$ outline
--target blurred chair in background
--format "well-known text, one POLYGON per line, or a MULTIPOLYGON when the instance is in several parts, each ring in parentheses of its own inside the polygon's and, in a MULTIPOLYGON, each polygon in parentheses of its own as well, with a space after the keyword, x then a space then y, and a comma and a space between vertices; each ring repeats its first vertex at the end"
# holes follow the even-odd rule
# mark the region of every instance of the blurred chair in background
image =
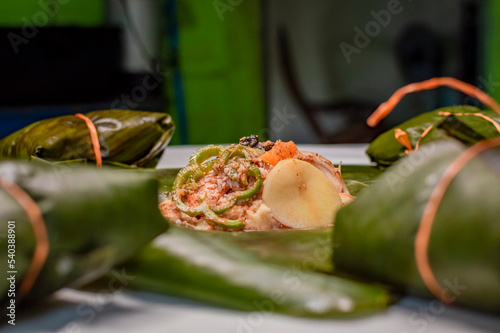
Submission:
POLYGON ((309 100, 303 93, 300 87, 300 80, 296 72, 289 39, 285 28, 279 28, 277 33, 278 59, 282 76, 286 86, 294 101, 299 106, 300 110, 313 128, 321 143, 344 143, 369 142, 377 135, 382 132, 382 128, 372 129, 365 123, 365 119, 376 109, 377 105, 359 100, 341 100, 336 102, 326 103, 316 103, 309 100), (330 131, 321 119, 329 116, 335 116, 341 123, 342 130, 338 131, 330 131))

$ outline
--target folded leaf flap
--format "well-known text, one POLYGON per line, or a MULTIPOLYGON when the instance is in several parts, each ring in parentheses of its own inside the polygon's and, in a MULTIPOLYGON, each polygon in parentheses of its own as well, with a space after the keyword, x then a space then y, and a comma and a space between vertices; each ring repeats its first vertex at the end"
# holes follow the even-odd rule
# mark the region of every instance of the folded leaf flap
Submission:
POLYGON ((464 123, 455 116, 453 115, 447 115, 444 119, 437 127, 438 128, 444 130, 449 137, 455 138, 464 143, 468 144, 472 144, 479 141, 487 139, 482 135, 464 123))
POLYGON ((145 249, 130 262, 126 264, 127 271, 135 276, 132 286, 141 290, 147 290, 180 297, 185 297, 237 310, 278 312, 291 315, 315 317, 329 317, 348 316, 364 314, 385 308, 389 301, 389 295, 385 289, 360 283, 329 275, 302 270, 297 267, 276 265, 256 257, 244 247, 217 237, 213 237, 212 232, 198 231, 181 228, 173 228, 170 232, 157 238, 153 244, 145 249))

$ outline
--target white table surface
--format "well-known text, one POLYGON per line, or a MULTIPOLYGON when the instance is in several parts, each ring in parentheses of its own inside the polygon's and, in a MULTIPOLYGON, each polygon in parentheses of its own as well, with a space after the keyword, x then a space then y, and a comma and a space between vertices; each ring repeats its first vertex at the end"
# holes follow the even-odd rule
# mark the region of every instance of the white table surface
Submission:
MULTIPOLYGON (((304 151, 309 151, 317 153, 332 161, 336 165, 340 162, 347 165, 369 165, 370 161, 365 152, 369 144, 328 144, 330 145, 299 144, 297 149, 304 151)), ((185 146, 171 146, 167 147, 156 168, 183 168, 187 163, 189 158, 194 151, 203 146, 199 145, 189 145, 185 146)))
MULTIPOLYGON (((56 293, 51 304, 24 314, 18 319, 15 327, 9 325, 0 327, 0 333, 31 332, 83 333, 120 332, 126 333, 159 332, 269 333, 280 332, 296 333, 301 332, 329 333, 336 332, 359 333, 384 333, 388 332, 403 333, 463 333, 500 332, 500 317, 459 308, 441 307, 435 301, 408 297, 384 311, 374 315, 353 320, 313 319, 298 318, 270 313, 250 313, 218 308, 200 303, 156 294, 139 292, 113 292, 90 293, 69 289, 64 289, 56 293)), ((367 145, 299 145, 299 149, 316 152, 328 158, 336 165, 340 160, 344 164, 370 164, 364 153, 367 145)), ((196 146, 173 146, 166 149, 158 168, 179 168, 184 166, 196 146)), ((7 323, 4 317, 2 325, 7 323)))

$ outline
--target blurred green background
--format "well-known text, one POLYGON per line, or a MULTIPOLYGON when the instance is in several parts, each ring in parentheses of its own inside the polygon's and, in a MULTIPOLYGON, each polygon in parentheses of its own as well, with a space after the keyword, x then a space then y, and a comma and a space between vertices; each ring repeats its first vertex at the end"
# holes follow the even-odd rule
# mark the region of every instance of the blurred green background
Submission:
POLYGON ((179 142, 182 134, 186 143, 238 142, 239 137, 259 132, 265 125, 264 81, 263 77, 261 31, 261 9, 259 1, 242 1, 237 9, 230 5, 222 20, 214 6, 214 1, 185 0, 177 2, 177 24, 179 43, 178 64, 183 83, 183 91, 185 98, 185 105, 175 104, 175 94, 180 88, 174 74, 173 84, 169 86, 170 108, 179 127, 175 142, 179 142), (179 118, 179 112, 186 112, 185 121, 179 118), (181 111, 179 107, 186 108, 181 111), (182 122, 186 121, 187 127, 182 122))
MULTIPOLYGON (((304 143, 367 141, 372 133, 363 126, 366 113, 388 98, 395 89, 420 77, 435 76, 453 76, 471 82, 500 101, 500 1, 422 1, 403 4, 402 12, 392 16, 390 24, 370 39, 370 43, 352 56, 353 62, 347 62, 339 45, 343 42, 353 43, 356 37, 353 29, 374 21, 373 13, 385 10, 388 1, 292 0, 3 0, 0 4, 0 54, 3 60, 0 65, 0 138, 36 120, 66 114, 112 108, 139 109, 171 113, 176 121, 177 129, 173 144, 235 143, 242 135, 259 134, 264 138, 291 140, 304 143), (288 48, 279 39, 279 30, 287 38, 288 48), (327 128, 324 137, 314 125, 327 128), (412 28, 420 33, 415 36, 408 33, 412 28), (435 65, 428 68, 426 61, 435 65)), ((409 97, 386 123, 386 127, 442 105, 473 103, 460 94, 444 90, 409 97)))
POLYGON ((25 0, 18 0, 14 1, 2 1, 0 4, 0 23, 4 26, 22 26, 26 23, 22 18, 32 19, 38 15, 42 16, 41 12, 47 13, 48 23, 55 26, 75 25, 88 26, 104 24, 106 17, 105 1, 100 0, 70 1, 64 0, 59 2, 55 1, 25 0))

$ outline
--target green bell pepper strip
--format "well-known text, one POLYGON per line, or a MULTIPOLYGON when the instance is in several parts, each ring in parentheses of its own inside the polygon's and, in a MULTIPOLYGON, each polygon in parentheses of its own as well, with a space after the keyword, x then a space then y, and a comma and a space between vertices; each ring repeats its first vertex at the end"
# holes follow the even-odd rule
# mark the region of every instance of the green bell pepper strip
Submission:
POLYGON ((197 206, 188 206, 182 200, 182 195, 179 195, 179 191, 188 183, 196 183, 199 179, 212 170, 215 164, 220 163, 226 164, 234 157, 240 157, 249 160, 253 156, 242 146, 236 146, 232 145, 227 148, 221 146, 211 145, 199 149, 191 156, 189 165, 179 172, 174 183, 173 199, 177 207, 189 216, 195 216, 203 214, 211 221, 220 226, 227 228, 242 228, 246 224, 238 219, 234 220, 225 219, 217 216, 227 211, 239 201, 250 198, 260 190, 263 182, 260 171, 257 167, 253 165, 246 171, 245 175, 255 177, 255 182, 249 189, 242 191, 238 191, 233 194, 233 198, 226 203, 222 205, 211 207, 203 201, 197 206), (211 157, 218 157, 220 158, 208 161, 211 157))
POLYGON ((206 218, 215 223, 215 224, 225 228, 235 229, 239 229, 245 226, 245 223, 238 219, 234 220, 227 219, 219 217, 214 211, 207 207, 203 212, 206 218))
POLYGON ((235 156, 236 157, 241 157, 247 159, 251 159, 252 157, 245 147, 240 145, 236 146, 233 144, 222 152, 221 157, 225 164, 229 161, 231 157, 235 156))
POLYGON ((203 211, 204 206, 202 204, 198 206, 188 206, 183 202, 181 197, 178 192, 181 188, 193 175, 201 172, 199 169, 193 166, 187 166, 179 172, 174 183, 174 190, 172 194, 172 197, 177 207, 183 212, 190 216, 195 216, 200 215, 203 211))
POLYGON ((189 163, 189 165, 199 165, 210 158, 218 156, 221 152, 225 150, 226 149, 222 146, 218 145, 210 145, 203 147, 194 152, 190 158, 189 163))
MULTIPOLYGON (((204 207, 203 205, 195 206, 196 207, 189 206, 183 203, 181 198, 177 190, 189 182, 195 182, 201 178, 206 173, 212 170, 214 164, 218 161, 214 160, 213 161, 209 161, 199 166, 193 164, 186 167, 181 170, 178 174, 174 182, 173 188, 174 188, 173 194, 173 198, 176 205, 180 210, 187 214, 191 216, 195 216, 199 215, 203 213, 204 207)), ((210 159, 210 156, 206 157, 210 159)))
POLYGON ((247 199, 255 195, 259 191, 262 186, 263 180, 259 169, 255 166, 252 166, 247 170, 246 175, 251 176, 255 176, 256 180, 252 187, 244 191, 239 191, 235 192, 234 197, 227 203, 223 205, 216 206, 211 208, 216 214, 220 214, 225 212, 235 205, 238 201, 247 199))

